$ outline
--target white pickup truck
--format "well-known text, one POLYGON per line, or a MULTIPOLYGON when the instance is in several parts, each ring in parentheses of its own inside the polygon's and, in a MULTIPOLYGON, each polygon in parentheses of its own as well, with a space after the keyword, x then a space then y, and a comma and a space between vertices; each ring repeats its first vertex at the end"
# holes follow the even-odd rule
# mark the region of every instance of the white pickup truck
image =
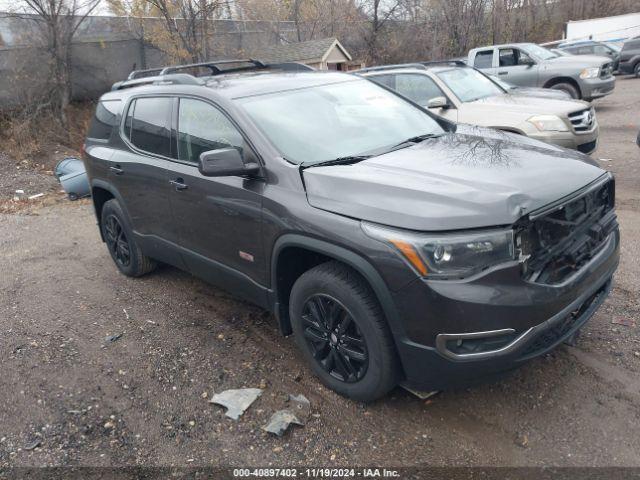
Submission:
POLYGON ((565 91, 575 99, 592 100, 609 94, 615 89, 615 78, 612 73, 612 63, 609 58, 593 56, 560 56, 547 49, 531 43, 517 43, 475 48, 468 53, 467 64, 517 86, 550 88, 565 91))

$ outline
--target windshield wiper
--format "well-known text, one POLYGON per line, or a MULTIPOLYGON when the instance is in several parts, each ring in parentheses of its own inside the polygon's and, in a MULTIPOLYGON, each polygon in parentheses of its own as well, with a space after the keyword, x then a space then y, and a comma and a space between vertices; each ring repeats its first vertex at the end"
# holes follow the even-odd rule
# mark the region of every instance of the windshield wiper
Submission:
POLYGON ((389 151, 393 151, 397 149, 407 147, 421 142, 425 140, 442 136, 441 132, 436 134, 434 133, 428 133, 426 134, 418 135, 405 140, 391 147, 389 151))
POLYGON ((323 166, 342 165, 349 165, 354 164, 370 158, 374 155, 353 155, 351 156, 339 157, 335 159, 328 160, 319 162, 307 163, 303 163, 300 165, 304 168, 323 166))

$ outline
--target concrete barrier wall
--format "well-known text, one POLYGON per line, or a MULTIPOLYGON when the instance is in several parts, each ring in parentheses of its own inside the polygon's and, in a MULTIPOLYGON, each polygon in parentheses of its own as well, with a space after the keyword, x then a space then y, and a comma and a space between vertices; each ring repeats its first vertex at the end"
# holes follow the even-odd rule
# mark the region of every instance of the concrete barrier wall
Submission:
MULTIPOLYGON (((163 52, 143 41, 137 26, 132 28, 130 19, 115 17, 92 17, 82 26, 72 47, 72 79, 74 99, 94 99, 111 88, 112 84, 125 78, 132 69, 158 67, 169 63, 163 52)), ((29 44, 30 35, 21 34, 31 28, 32 22, 15 19, 1 19, 0 24, 0 79, 0 107, 18 106, 41 92, 48 73, 48 57, 43 49, 29 44)), ((259 46, 275 44, 283 37, 293 40, 295 31, 289 21, 276 26, 268 22, 214 21, 212 25, 211 45, 212 59, 248 56, 253 49, 259 46)), ((158 21, 149 18, 149 22, 158 21)))

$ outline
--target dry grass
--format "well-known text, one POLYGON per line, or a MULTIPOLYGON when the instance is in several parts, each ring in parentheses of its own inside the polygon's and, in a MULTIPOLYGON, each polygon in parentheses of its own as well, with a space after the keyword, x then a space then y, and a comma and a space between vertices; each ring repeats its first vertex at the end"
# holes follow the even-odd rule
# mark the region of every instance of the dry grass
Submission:
POLYGON ((27 165, 44 164, 51 169, 53 165, 48 165, 53 159, 51 152, 60 146, 76 151, 80 151, 87 130, 95 107, 94 102, 83 102, 71 104, 67 110, 68 127, 64 128, 52 111, 35 107, 19 109, 4 112, 0 114, 0 137, 3 152, 13 159, 27 165))

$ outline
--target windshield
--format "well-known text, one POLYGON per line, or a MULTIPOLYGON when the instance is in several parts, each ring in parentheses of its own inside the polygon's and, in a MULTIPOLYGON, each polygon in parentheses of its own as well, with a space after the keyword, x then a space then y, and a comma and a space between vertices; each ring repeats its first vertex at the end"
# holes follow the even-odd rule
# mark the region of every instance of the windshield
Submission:
POLYGON ((471 102, 492 96, 503 94, 505 91, 485 76, 472 68, 455 68, 435 73, 458 98, 462 102, 471 102))
POLYGON ((527 44, 522 46, 523 50, 540 60, 547 60, 558 57, 558 55, 547 49, 539 46, 535 44, 527 44))
POLYGON ((344 157, 379 153, 409 138, 427 134, 439 134, 444 131, 437 122, 426 113, 376 84, 365 80, 354 80, 346 82, 243 98, 237 100, 257 126, 271 141, 286 159, 299 164, 303 162, 307 165, 344 157))

